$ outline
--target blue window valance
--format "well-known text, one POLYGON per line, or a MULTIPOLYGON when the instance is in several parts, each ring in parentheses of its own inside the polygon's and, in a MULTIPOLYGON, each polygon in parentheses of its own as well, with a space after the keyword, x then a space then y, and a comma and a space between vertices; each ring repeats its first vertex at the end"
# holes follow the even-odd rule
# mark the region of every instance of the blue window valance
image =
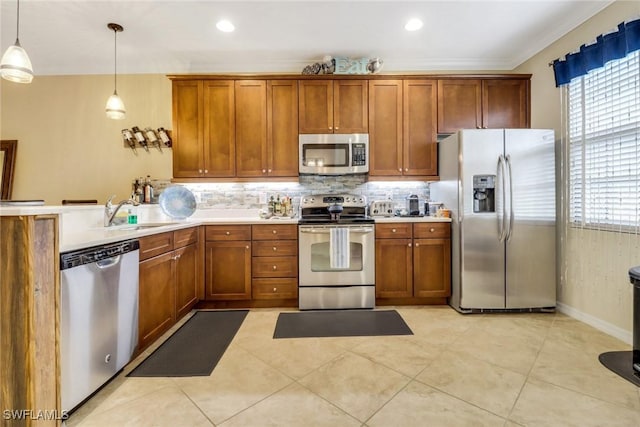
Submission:
POLYGON ((598 36, 595 43, 588 45, 582 45, 578 52, 567 54, 564 60, 557 59, 552 63, 554 71, 556 86, 557 87, 567 84, 573 79, 585 75, 590 71, 604 66, 609 61, 622 58, 628 54, 640 49, 640 19, 628 22, 619 24, 616 32, 611 33, 598 36))

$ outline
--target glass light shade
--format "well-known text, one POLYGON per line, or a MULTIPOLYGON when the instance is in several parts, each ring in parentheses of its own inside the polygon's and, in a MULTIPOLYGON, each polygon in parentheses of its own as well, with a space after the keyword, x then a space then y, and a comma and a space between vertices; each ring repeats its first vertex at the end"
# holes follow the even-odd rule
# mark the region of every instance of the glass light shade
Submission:
POLYGON ((423 23, 420 19, 414 18, 408 21, 405 25, 405 30, 410 31, 416 31, 423 27, 423 23))
POLYGON ((126 110, 123 102, 114 90, 114 94, 110 96, 106 104, 106 114, 108 118, 118 120, 125 118, 126 110))
POLYGON ((12 82, 23 83, 30 83, 33 79, 33 71, 31 62, 25 50, 19 44, 18 40, 16 40, 16 44, 9 47, 5 52, 0 62, 0 73, 1 77, 12 82))

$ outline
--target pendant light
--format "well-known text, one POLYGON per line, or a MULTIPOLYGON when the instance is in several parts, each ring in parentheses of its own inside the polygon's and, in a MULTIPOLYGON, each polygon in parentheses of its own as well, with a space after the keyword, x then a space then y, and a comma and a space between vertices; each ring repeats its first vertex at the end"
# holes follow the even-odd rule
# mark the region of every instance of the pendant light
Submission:
POLYGON ((17 15, 16 38, 15 44, 9 47, 5 52, 0 61, 0 73, 1 77, 12 82, 23 83, 31 83, 33 76, 33 71, 31 62, 26 52, 21 46, 19 42, 19 0, 17 0, 17 15))
POLYGON ((118 32, 122 32, 124 28, 120 25, 115 23, 110 23, 106 26, 110 29, 114 31, 114 92, 108 99, 106 106, 106 114, 108 118, 119 120, 125 118, 126 110, 123 102, 117 93, 117 42, 116 40, 118 32))

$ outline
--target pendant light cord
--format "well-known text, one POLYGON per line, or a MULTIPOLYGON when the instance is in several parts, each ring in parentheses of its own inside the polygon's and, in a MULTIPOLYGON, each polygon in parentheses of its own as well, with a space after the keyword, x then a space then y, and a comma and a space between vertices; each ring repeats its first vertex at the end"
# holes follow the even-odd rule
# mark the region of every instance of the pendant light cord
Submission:
POLYGON ((19 41, 18 43, 19 37, 19 26, 20 18, 19 20, 20 8, 20 2, 21 1, 17 0, 17 16, 16 35, 16 45, 19 45, 19 41))
POLYGON ((117 93, 117 29, 114 29, 114 93, 118 94, 117 93))

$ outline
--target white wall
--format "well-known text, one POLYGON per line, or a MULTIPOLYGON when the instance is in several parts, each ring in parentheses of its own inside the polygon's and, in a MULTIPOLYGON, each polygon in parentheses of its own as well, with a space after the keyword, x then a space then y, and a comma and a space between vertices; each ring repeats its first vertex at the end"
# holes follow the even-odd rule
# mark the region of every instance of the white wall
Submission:
MULTIPOLYGON (((627 273, 629 268, 640 264, 640 236, 630 234, 570 228, 559 237, 566 242, 565 259, 560 264, 560 272, 563 279, 559 284, 558 292, 559 308, 567 313, 599 328, 630 343, 632 327, 632 290, 627 273)), ((580 45, 593 42, 598 35, 614 30, 620 22, 640 17, 640 1, 616 1, 591 19, 578 27, 518 67, 515 72, 532 74, 532 128, 555 128, 557 137, 561 135, 561 116, 560 89, 556 88, 552 69, 548 63, 578 49, 580 45)))

